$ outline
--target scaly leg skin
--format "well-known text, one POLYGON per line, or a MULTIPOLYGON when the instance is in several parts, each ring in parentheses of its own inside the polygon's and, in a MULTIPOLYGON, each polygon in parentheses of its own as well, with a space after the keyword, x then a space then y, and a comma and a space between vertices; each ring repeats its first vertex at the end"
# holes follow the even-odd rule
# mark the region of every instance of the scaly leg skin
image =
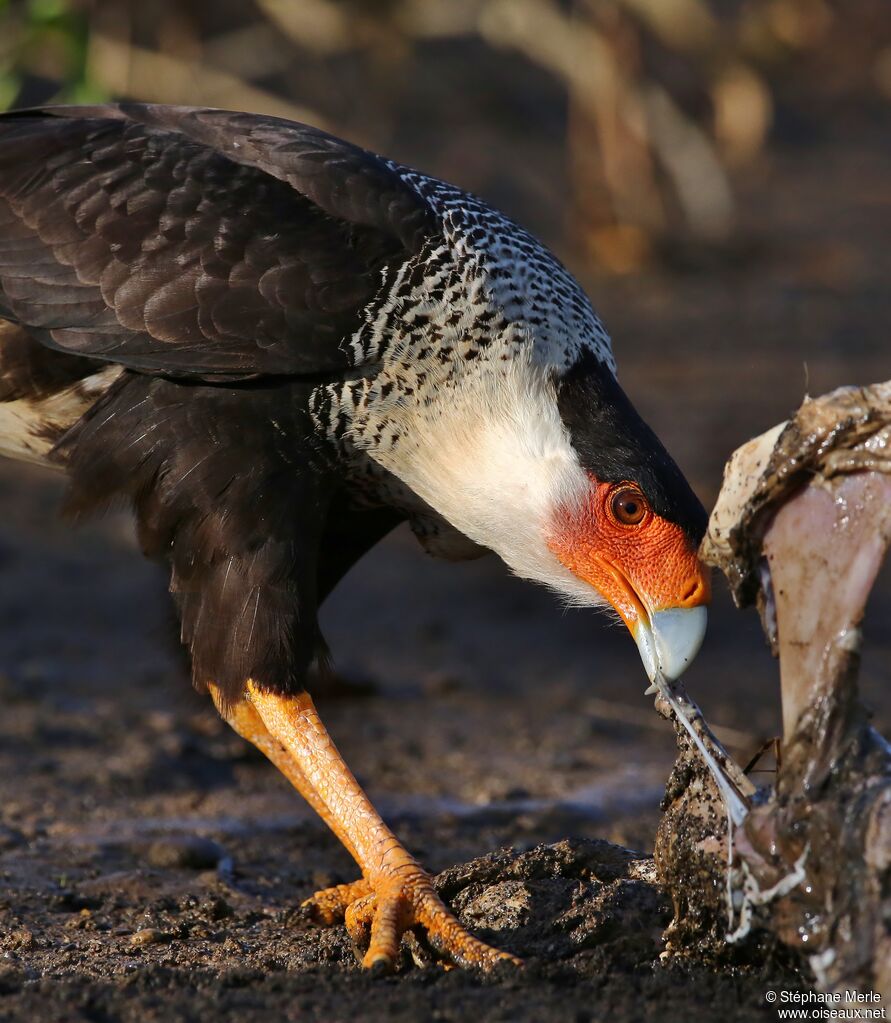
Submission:
MULTIPOLYGON (((253 744, 278 768, 305 799, 355 859, 356 853, 346 833, 321 800, 292 756, 270 733, 252 704, 243 700, 231 707, 226 706, 217 687, 211 684, 208 688, 215 704, 222 717, 240 736, 253 744)), ((328 926, 344 921, 346 910, 354 902, 373 893, 370 884, 363 878, 351 883, 339 885, 319 891, 303 903, 313 921, 321 925, 328 926)))
MULTIPOLYGON (((208 688, 219 713, 235 732, 253 744, 278 768, 334 833, 355 860, 356 852, 350 840, 338 822, 329 812, 327 807, 318 796, 297 763, 284 746, 271 735, 257 711, 252 704, 244 700, 230 707, 226 706, 217 687, 211 684, 208 688)), ((320 910, 329 906, 334 915, 329 919, 323 911, 319 922, 333 923, 343 919, 343 913, 348 902, 338 911, 337 907, 345 897, 336 895, 341 889, 355 888, 354 899, 369 894, 370 888, 362 881, 358 881, 349 886, 339 886, 319 892, 317 896, 328 896, 320 905, 320 910)))
MULTIPOLYGON (((230 707, 226 706, 217 687, 211 684, 208 688, 220 714, 239 735, 253 744, 280 770, 334 833, 355 859, 356 853, 348 837, 320 799, 291 755, 270 733, 252 704, 244 700, 230 707)), ((350 904, 372 893, 372 887, 364 878, 348 884, 339 885, 319 891, 302 904, 314 922, 324 926, 331 926, 344 920, 346 910, 350 904)))
POLYGON ((436 893, 430 877, 400 843, 375 810, 340 755, 318 715, 309 695, 281 696, 266 692, 249 680, 246 691, 252 705, 238 705, 225 715, 237 730, 256 745, 279 767, 319 813, 355 858, 364 876, 362 880, 318 893, 309 902, 321 922, 333 922, 342 916, 355 943, 369 942, 362 965, 383 973, 393 969, 398 959, 402 935, 414 927, 423 927, 433 948, 459 965, 488 969, 503 961, 519 965, 521 960, 490 947, 464 929, 436 893), (264 728, 260 730, 250 714, 253 710, 264 728))

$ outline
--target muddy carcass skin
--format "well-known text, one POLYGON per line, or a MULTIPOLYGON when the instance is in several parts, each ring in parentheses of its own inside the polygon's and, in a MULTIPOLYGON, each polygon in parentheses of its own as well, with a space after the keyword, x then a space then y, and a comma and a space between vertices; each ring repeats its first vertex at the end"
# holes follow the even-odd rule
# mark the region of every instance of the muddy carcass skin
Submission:
POLYGON ((757 791, 739 780, 738 769, 728 760, 719 769, 734 778, 747 806, 742 823, 731 821, 713 777, 680 727, 679 757, 668 788, 656 848, 657 866, 674 899, 675 918, 668 932, 668 948, 677 953, 698 943, 736 942, 755 933, 770 934, 805 955, 820 988, 827 991, 855 989, 891 996, 891 746, 871 726, 857 689, 862 620, 867 600, 891 538, 891 382, 863 388, 843 388, 803 404, 794 417, 740 448, 730 460, 701 554, 725 573, 738 606, 757 604, 769 643, 780 660, 783 718, 782 754, 774 787, 757 791))

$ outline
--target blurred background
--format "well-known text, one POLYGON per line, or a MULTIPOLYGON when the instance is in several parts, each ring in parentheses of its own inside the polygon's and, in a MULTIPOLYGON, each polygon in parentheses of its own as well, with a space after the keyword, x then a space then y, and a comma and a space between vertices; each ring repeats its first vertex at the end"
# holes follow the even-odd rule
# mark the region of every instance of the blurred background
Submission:
POLYGON ((702 247, 742 260, 760 238, 741 214, 739 190, 772 148, 812 144, 842 121, 873 115, 877 132, 891 98, 891 15, 884 0, 362 0, 203 0, 131 2, 124 0, 4 0, 0 6, 0 106, 123 98, 260 110, 328 127, 373 148, 414 160, 485 194, 494 194, 564 249, 571 244, 580 264, 631 273, 657 258, 702 259, 702 247))
MULTIPOLYGON (((587 289, 612 334, 623 384, 710 506, 733 448, 787 416, 807 394, 891 377, 891 4, 887 0, 0 0, 0 106, 129 99, 258 110, 313 123, 481 194, 538 234, 563 258, 587 289)), ((642 694, 646 682, 630 638, 591 613, 563 612, 549 595, 511 578, 494 559, 453 567, 426 559, 408 534, 398 531, 357 567, 324 609, 324 628, 343 675, 372 695, 336 700, 325 709, 331 730, 370 789, 435 867, 505 841, 534 843, 573 831, 650 847, 673 739, 642 694)), ((0 802, 20 830, 25 820, 68 819, 72 828, 89 812, 220 814, 237 792, 243 815, 302 812, 265 767, 191 694, 181 662, 167 640, 165 580, 140 560, 125 517, 111 517, 73 533, 55 518, 61 484, 22 465, 0 465, 0 664, 7 708, 0 728, 11 746, 43 765, 0 802)), ((743 761, 779 729, 776 673, 753 612, 735 612, 719 580, 710 638, 687 683, 743 761)), ((886 571, 871 604, 863 678, 867 698, 885 730, 891 725, 891 576, 886 571)))

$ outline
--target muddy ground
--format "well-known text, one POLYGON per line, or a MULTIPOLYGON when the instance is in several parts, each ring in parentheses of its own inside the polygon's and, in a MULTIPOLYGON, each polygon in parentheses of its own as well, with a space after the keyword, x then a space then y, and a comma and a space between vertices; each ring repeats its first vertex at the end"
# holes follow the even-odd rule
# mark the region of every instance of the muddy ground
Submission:
MULTIPOLYGON (((294 909, 316 887, 354 878, 350 860, 263 759, 220 723, 208 702, 193 694, 172 641, 163 576, 137 554, 126 519, 116 515, 73 532, 56 518, 60 481, 35 469, 3 463, 0 482, 0 1019, 36 1020, 473 1019, 776 1019, 764 1000, 765 990, 808 983, 766 949, 735 970, 659 965, 659 931, 667 920, 668 903, 648 885, 651 862, 597 845, 603 838, 645 852, 651 849, 661 793, 673 759, 672 730, 654 715, 637 655, 627 635, 590 613, 563 612, 547 594, 512 578, 493 560, 455 566, 432 562, 400 531, 353 571, 324 611, 325 629, 340 668, 365 694, 324 701, 321 712, 357 774, 412 850, 435 872, 509 847, 514 852, 446 874, 443 889, 477 933, 527 958, 528 968, 489 979, 431 968, 377 982, 359 973, 344 933, 309 927, 294 909)), ((724 460, 735 445, 786 415, 806 392, 891 376, 887 242, 891 209, 891 152, 878 146, 874 112, 776 147, 741 185, 746 246, 737 258, 631 278, 587 282, 614 336, 624 384, 678 457, 706 502, 715 497, 724 460)), ((687 684, 740 759, 780 729, 776 674, 753 616, 735 613, 719 582, 710 635, 687 684)), ((880 725, 891 732, 891 578, 886 571, 872 600, 863 687, 880 725)))

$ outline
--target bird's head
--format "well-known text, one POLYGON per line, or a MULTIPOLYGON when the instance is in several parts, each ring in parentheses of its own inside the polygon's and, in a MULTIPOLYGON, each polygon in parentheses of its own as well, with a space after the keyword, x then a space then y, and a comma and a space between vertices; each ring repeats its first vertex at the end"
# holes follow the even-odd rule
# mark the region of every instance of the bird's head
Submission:
POLYGON ((632 633, 651 681, 659 672, 669 680, 679 677, 697 653, 705 633, 710 589, 708 573, 696 554, 707 524, 707 515, 681 472, 650 428, 645 424, 611 374, 584 358, 559 381, 557 391, 559 414, 588 483, 567 498, 554 502, 547 527, 547 545, 562 565, 609 603, 632 633))
POLYGON ((651 681, 658 671, 668 680, 678 678, 695 657, 705 633, 710 592, 709 578, 696 554, 696 544, 688 531, 672 518, 658 513, 638 482, 631 479, 604 482, 591 475, 589 493, 584 503, 557 508, 547 546, 573 575, 596 591, 614 608, 634 638, 651 681))
POLYGON ((370 449, 374 459, 398 477, 449 525, 479 546, 495 551, 517 575, 544 583, 572 605, 612 606, 633 634, 651 681, 658 673, 676 679, 697 653, 705 630, 710 581, 696 554, 708 517, 674 461, 622 392, 609 366, 590 351, 561 373, 552 365, 536 363, 528 348, 524 356, 502 361, 431 390, 426 402, 369 401, 369 406, 383 410, 407 440, 399 445, 375 443, 370 449))

